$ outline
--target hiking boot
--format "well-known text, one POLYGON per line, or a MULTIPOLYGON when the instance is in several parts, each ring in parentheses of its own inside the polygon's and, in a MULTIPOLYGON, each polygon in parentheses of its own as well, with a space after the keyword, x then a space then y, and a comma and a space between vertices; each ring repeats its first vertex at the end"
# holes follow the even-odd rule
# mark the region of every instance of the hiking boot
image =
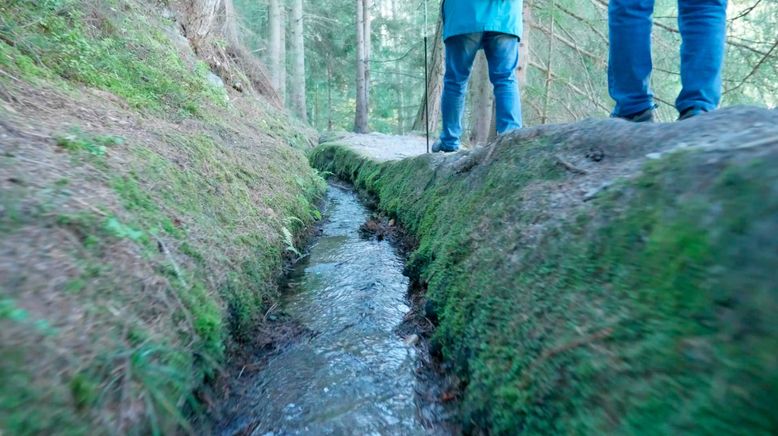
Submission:
POLYGON ((703 109, 696 107, 691 107, 681 111, 679 116, 678 121, 680 121, 692 118, 702 114, 703 113, 708 112, 703 109))
POLYGON ((619 118, 632 122, 641 123, 645 122, 652 123, 655 121, 653 108, 650 108, 643 111, 623 116, 616 116, 619 118))
POLYGON ((458 150, 456 149, 452 149, 444 147, 442 141, 438 140, 432 145, 431 149, 432 153, 436 153, 440 152, 447 153, 455 152, 458 150))

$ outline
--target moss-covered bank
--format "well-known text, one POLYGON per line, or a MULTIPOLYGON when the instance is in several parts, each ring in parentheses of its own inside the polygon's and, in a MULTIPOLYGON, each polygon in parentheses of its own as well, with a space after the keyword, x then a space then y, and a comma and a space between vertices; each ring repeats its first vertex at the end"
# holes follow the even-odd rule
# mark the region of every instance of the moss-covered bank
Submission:
MULTIPOLYGON (((299 232, 319 217, 314 203, 325 185, 308 164, 304 151, 308 141, 304 128, 251 90, 241 71, 231 71, 242 83, 241 91, 225 86, 194 53, 170 10, 155 1, 12 0, 0 2, 0 434, 170 434, 191 429, 190 420, 205 408, 196 391, 219 372, 227 344, 247 338, 277 297, 276 280, 299 232)), ((220 49, 225 46, 218 37, 210 42, 220 49)))
POLYGON ((432 341, 463 382, 460 419, 466 430, 485 429, 497 434, 597 434, 604 433, 651 434, 768 434, 777 432, 778 384, 778 281, 778 148, 775 111, 738 108, 677 125, 636 126, 613 120, 529 130, 504 138, 492 146, 452 156, 426 156, 379 164, 342 145, 324 144, 311 155, 313 166, 351 181, 376 195, 381 209, 398 219, 421 243, 408 262, 408 272, 428 286, 429 312, 439 323, 432 341))

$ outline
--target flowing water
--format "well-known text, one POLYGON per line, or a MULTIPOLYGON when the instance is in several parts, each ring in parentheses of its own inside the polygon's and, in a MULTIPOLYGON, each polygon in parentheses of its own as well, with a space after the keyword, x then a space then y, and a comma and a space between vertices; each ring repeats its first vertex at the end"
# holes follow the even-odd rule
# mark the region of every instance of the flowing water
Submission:
POLYGON ((252 420, 252 434, 423 434, 434 430, 423 426, 415 394, 418 381, 415 373, 420 361, 414 346, 407 346, 396 330, 410 309, 407 297, 408 279, 402 275, 403 261, 389 242, 359 238, 359 227, 368 219, 368 213, 352 191, 332 185, 327 194, 326 219, 321 235, 311 248, 309 256, 297 266, 290 279, 281 309, 315 333, 292 344, 270 358, 266 366, 250 379, 250 403, 241 406, 243 416, 227 427, 225 435, 246 428, 245 421, 252 420))

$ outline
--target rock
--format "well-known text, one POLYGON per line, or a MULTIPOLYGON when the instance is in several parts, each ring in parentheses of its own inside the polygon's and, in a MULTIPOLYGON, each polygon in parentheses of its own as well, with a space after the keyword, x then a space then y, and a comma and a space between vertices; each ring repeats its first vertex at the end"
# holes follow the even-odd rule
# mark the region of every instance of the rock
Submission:
POLYGON ((418 343, 420 339, 418 335, 414 334, 411 335, 405 338, 404 343, 409 346, 414 346, 418 343))
POLYGON ((435 306, 431 301, 427 300, 424 304, 424 316, 428 319, 433 322, 436 322, 437 318, 437 311, 435 306))
POLYGON ((210 71, 207 75, 207 79, 209 83, 213 86, 218 87, 223 89, 225 85, 224 84, 223 80, 217 75, 210 71))

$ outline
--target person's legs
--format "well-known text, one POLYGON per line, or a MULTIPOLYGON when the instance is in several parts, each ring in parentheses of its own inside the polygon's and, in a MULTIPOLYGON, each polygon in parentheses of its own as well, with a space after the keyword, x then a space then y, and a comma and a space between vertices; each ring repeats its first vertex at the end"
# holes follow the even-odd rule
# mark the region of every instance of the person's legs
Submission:
POLYGON ((446 69, 444 79, 444 88, 442 94, 441 109, 443 121, 439 147, 444 151, 451 151, 459 148, 462 131, 462 118, 464 110, 464 104, 468 81, 476 54, 481 47, 483 33, 474 33, 450 37, 445 42, 446 54, 445 52, 446 69))
POLYGON ((721 98, 722 74, 726 32, 726 0, 679 0, 679 27, 682 38, 681 51, 681 74, 682 90, 676 101, 676 107, 682 114, 687 110, 710 111, 717 107, 721 98))
POLYGON ((628 117, 655 107, 649 82, 652 69, 651 48, 651 31, 654 0, 610 0, 608 9, 609 19, 609 38, 610 42, 608 72, 608 86, 610 95, 616 103, 613 113, 613 117, 628 117))
POLYGON ((500 134, 523 127, 522 122, 520 92, 516 75, 516 71, 519 61, 519 42, 516 36, 488 31, 484 36, 483 45, 489 68, 490 81, 493 83, 496 108, 496 132, 500 134))

